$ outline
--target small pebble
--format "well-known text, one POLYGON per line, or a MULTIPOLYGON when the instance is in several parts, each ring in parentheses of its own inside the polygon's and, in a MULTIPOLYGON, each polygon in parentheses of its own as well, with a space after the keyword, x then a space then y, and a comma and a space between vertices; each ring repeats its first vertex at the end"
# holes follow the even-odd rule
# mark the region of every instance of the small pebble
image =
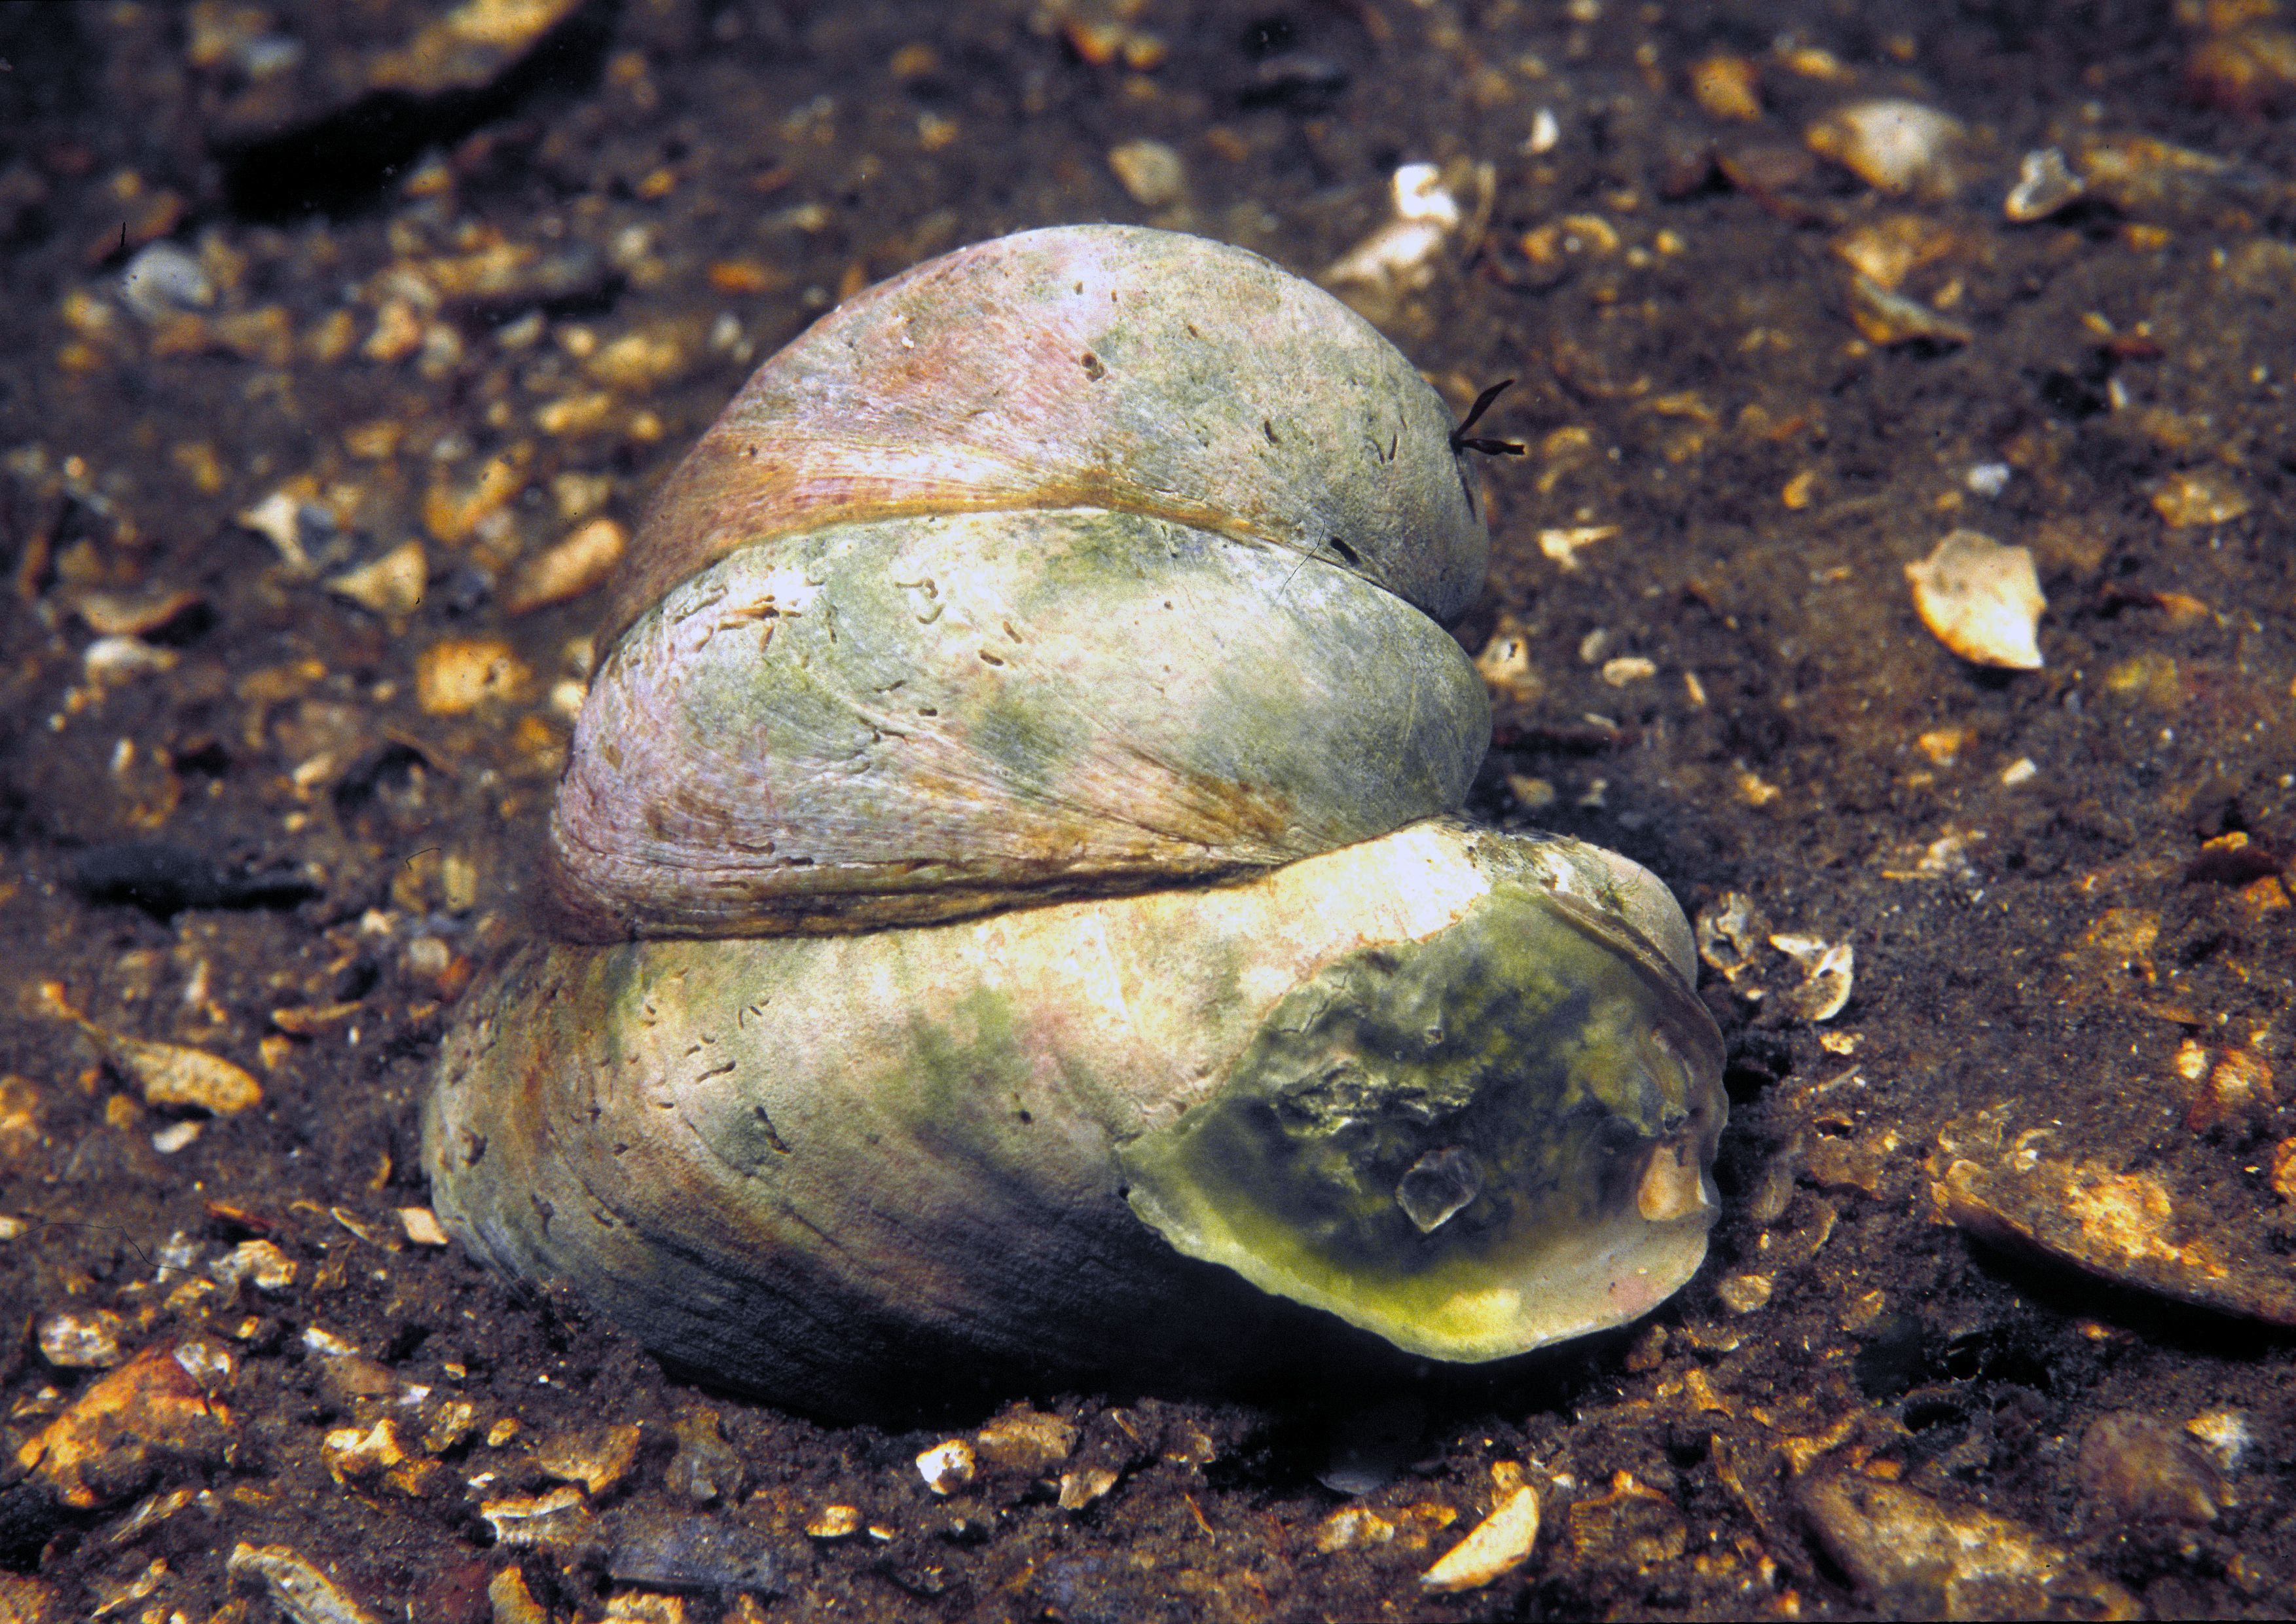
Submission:
POLYGON ((504 599, 507 612, 519 614, 577 597, 604 581, 622 558, 629 538, 623 526, 610 518, 596 518, 580 526, 558 544, 524 563, 515 574, 504 599))
POLYGON ((133 592, 87 591, 78 595, 74 603, 74 610, 91 630, 100 635, 138 637, 160 629, 203 604, 202 595, 188 589, 153 586, 133 592))
POLYGON ((326 589, 376 613, 392 617, 410 616, 422 603, 428 582, 428 560, 420 541, 410 540, 365 564, 326 579, 326 589))
POLYGON ((2151 504, 2162 519, 2174 529, 2227 523, 2249 513, 2253 504, 2228 476, 2203 468, 2171 474, 2153 494, 2151 504))
POLYGON ((1890 291, 1861 272, 1851 275, 1849 307, 1853 323, 1869 342, 1884 348, 1921 342, 1937 346, 1956 346, 1971 342, 1974 335, 1970 328, 1922 302, 1890 291))
POLYGON ((996 1468, 1030 1474, 1040 1473, 1065 1460, 1073 1449, 1078 1434, 1076 1426, 1056 1415, 1023 1408, 997 1417, 976 1433, 975 1443, 980 1456, 996 1468))
POLYGON ((291 490, 283 487, 236 515, 238 523, 270 539, 283 562, 299 572, 309 568, 309 560, 302 541, 305 503, 291 490))
POLYGON ((463 716, 492 701, 516 702, 530 687, 532 673, 504 641, 490 638, 448 638, 426 647, 417 657, 415 677, 417 703, 425 715, 463 716))
POLYGON ((2202 1528, 2217 1519, 2225 1491, 2214 1464, 2197 1444, 2179 1430, 2150 1415, 2120 1411, 2091 1421, 2085 1431, 2075 1465, 2075 1477, 2084 1493, 2111 1507, 2131 1525, 2177 1524, 2202 1528))
POLYGON ((550 1624, 548 1612, 533 1596, 520 1569, 514 1565, 501 1570, 489 1580, 487 1595, 492 1609, 493 1624, 550 1624))
POLYGON ((1134 201, 1146 208, 1163 208, 1182 201, 1187 189, 1185 164, 1178 152, 1162 142, 1144 139, 1128 142, 1113 148, 1108 155, 1109 167, 1134 201))
POLYGON ((1103 1465, 1063 1472, 1059 1480, 1057 1503, 1063 1511, 1074 1512, 1086 1508, 1111 1491, 1119 1480, 1119 1472, 1103 1465))
POLYGON ((156 1108, 193 1107, 218 1115, 235 1114, 262 1103, 262 1089, 255 1078, 238 1065, 201 1050, 174 1044, 145 1041, 103 1030, 83 1020, 78 1023, 114 1068, 140 1085, 144 1103, 156 1108))
POLYGON ((1746 1314, 1759 1311, 1768 1304, 1774 1292, 1774 1282, 1769 1276, 1751 1273, 1739 1273, 1724 1276, 1716 1285, 1716 1293, 1727 1309, 1734 1314, 1746 1314))
POLYGON ((265 1292, 281 1292, 291 1287, 297 1276, 298 1265, 273 1242, 259 1239, 242 1243, 208 1266, 209 1276, 225 1285, 250 1284, 265 1292))
POLYGON ((536 1448, 533 1457, 537 1468, 550 1477, 582 1483, 593 1495, 601 1494, 620 1483, 635 1465, 643 1440, 642 1428, 635 1423, 623 1423, 553 1438, 536 1448))
POLYGON ((1721 53, 1703 59, 1692 66, 1689 76, 1692 93, 1700 108, 1710 117, 1727 120, 1757 121, 1763 116, 1759 70, 1753 62, 1742 56, 1721 53))
POLYGON ((1478 672, 1496 698, 1527 704, 1538 697, 1544 686, 1532 663, 1528 639, 1519 631, 1503 623, 1493 634, 1473 662, 1478 672))
POLYGON ((321 1458, 338 1484, 372 1478, 407 1458, 390 1418, 384 1417, 365 1430, 355 1426, 333 1429, 324 1436, 321 1449, 321 1458))
POLYGON ((831 1505, 823 1507, 808 1520, 803 1531, 810 1538, 821 1540, 834 1540, 848 1538, 860 1530, 863 1518, 857 1507, 847 1505, 831 1505))
POLYGON ((1972 465, 1964 477, 1964 485, 1972 493, 1989 500, 1998 497, 2006 488, 2013 476, 2013 469, 2006 463, 1993 462, 1972 465))

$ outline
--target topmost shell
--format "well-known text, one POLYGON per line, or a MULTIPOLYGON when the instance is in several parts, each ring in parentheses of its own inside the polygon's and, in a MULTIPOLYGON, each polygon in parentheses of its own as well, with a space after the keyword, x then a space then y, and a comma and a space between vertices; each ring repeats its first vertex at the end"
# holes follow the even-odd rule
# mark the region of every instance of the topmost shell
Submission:
POLYGON ((830 523, 922 513, 1087 507, 1123 509, 1317 555, 1357 573, 1446 623, 1464 612, 1480 589, 1489 551, 1440 399, 1389 341, 1332 297, 1254 253, 1189 235, 1115 225, 1029 231, 974 245, 913 268, 841 305, 758 369, 667 483, 617 586, 607 630, 616 636, 669 588, 737 548, 830 523))

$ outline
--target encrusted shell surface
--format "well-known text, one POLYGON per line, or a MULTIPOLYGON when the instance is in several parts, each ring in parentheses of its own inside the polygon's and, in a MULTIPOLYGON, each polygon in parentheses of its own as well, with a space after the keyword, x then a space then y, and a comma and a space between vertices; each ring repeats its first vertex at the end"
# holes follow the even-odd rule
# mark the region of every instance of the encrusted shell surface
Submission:
POLYGON ((729 552, 830 523, 919 513, 1089 507, 1122 509, 1332 559, 1447 623, 1464 611, 1480 588, 1489 550, 1441 400, 1377 331, 1324 291, 1250 251, 1183 234, 1105 224, 1027 231, 974 245, 919 266, 843 303, 760 367, 667 483, 617 586, 607 628, 617 634, 678 583, 729 552))
POLYGON ((424 1155, 439 1216, 484 1258, 531 1279, 562 1278, 674 1361, 785 1400, 830 1411, 864 1409, 923 1362, 954 1356, 1077 1374, 1267 1356, 1250 1338, 1277 1311, 1241 1281, 1439 1358, 1488 1360, 1628 1320, 1659 1302, 1698 1267, 1716 1206, 1707 1173, 1725 1113, 1718 1036, 1693 994, 1689 931, 1662 886, 1632 864, 1574 841, 1492 833, 1436 819, 1235 882, 1063 903, 941 925, 836 936, 524 948, 451 1034, 426 1120, 424 1155))
POLYGON ((584 937, 758 934, 946 919, 1022 900, 1177 883, 1328 850, 1460 806, 1489 737, 1486 689, 1455 640, 1416 610, 1351 572, 1277 548, 1137 514, 1087 510, 909 517, 831 527, 717 561, 634 625, 593 682, 554 811, 550 862, 564 931, 584 937))

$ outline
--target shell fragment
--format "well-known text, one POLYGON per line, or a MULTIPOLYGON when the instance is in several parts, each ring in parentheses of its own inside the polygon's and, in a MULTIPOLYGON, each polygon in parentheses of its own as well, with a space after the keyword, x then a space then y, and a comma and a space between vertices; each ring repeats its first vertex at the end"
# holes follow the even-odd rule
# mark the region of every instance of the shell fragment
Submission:
POLYGON ((2030 553, 2025 548, 2002 545, 1977 531, 1958 529, 1943 538, 1924 561, 1905 566, 1917 611, 1927 628, 1953 652, 1975 663, 2017 669, 2037 669, 2045 663, 2036 638, 2038 620, 2046 605, 2030 553))

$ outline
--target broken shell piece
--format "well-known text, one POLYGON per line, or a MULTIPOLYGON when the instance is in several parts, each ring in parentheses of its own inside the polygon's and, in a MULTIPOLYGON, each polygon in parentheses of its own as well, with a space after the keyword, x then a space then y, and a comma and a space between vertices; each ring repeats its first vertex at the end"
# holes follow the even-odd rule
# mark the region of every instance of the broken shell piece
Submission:
POLYGON ((174 650, 150 644, 132 636, 117 635, 96 637, 82 652, 83 669, 87 680, 101 689, 116 688, 143 676, 164 673, 173 668, 179 658, 174 650))
POLYGON ((2078 201, 2087 191, 2086 184, 2068 168, 2062 151, 2052 146, 2026 153, 2021 160, 2019 180, 2005 199, 2004 214, 2011 223, 2027 224, 2044 219, 2078 201))
POLYGON ((963 1439, 949 1439, 921 1453, 916 1458, 917 1470, 931 1492, 943 1497, 972 1482, 975 1473, 975 1457, 971 1445, 963 1439))
POLYGON ((1950 147, 1962 133, 1961 123, 1946 114, 1921 103, 1901 99, 1874 99, 1839 107, 1811 125, 1805 133, 1806 144, 1813 152, 1843 166, 1877 190, 1900 193, 1916 189, 1948 195, 1956 185, 1949 161, 1950 147))
POLYGON ((2234 1237, 2212 1228, 2192 1202, 2146 1172, 2120 1172, 2095 1161, 2073 1163, 2035 1157, 2029 1167, 2013 1159, 1991 1166, 1963 1158, 1950 1161, 1931 1187, 1931 1199, 1943 1220, 2009 1250, 2072 1267, 2111 1284, 2277 1325, 2296 1326, 2296 1289, 2280 1272, 2251 1261, 2234 1237))
POLYGON ((139 1084, 146 1104, 155 1107, 194 1107, 218 1115, 234 1114, 261 1103, 262 1091, 255 1078, 236 1064, 198 1049, 168 1043, 149 1042, 105 1030, 76 1015, 71 1017, 115 1070, 139 1084))
POLYGON ((2045 663, 2035 636, 2038 620, 2046 605, 2030 554, 2026 548, 2004 546, 1975 530, 1956 529, 1942 539, 1925 561, 1905 566, 1918 612, 1928 629, 1952 652, 1972 662, 2018 669, 2038 669, 2045 663))
POLYGON ((1919 342, 1955 347, 1972 340, 1973 330, 1915 299, 1889 291, 1862 272, 1852 272, 1848 311, 1861 334, 1872 344, 1886 347, 1919 342))
POLYGON ((1751 966, 1753 952, 1762 934, 1761 923, 1750 898, 1741 892, 1725 892, 1713 906, 1699 913, 1694 931, 1698 955, 1707 964, 1734 981, 1751 966))
POLYGON ((1063 1472, 1059 1479, 1057 1503, 1062 1510, 1072 1512, 1082 1510, 1107 1495, 1118 1482, 1119 1473, 1111 1468, 1098 1465, 1063 1472))
POLYGON ((1538 698, 1543 685, 1531 660, 1528 640, 1520 628, 1504 619, 1474 661, 1476 670, 1495 697, 1525 705, 1538 698))
POLYGON ((281 1544, 258 1547, 237 1543, 226 1562, 226 1571, 234 1580, 257 1579, 287 1617, 316 1624, 373 1624, 374 1616, 355 1602, 328 1577, 292 1548, 281 1544))
POLYGON ((1546 529, 1539 531, 1538 540, 1541 554, 1567 570, 1579 568, 1576 554, 1580 549, 1619 536, 1620 526, 1611 524, 1559 529, 1546 529))
POLYGON ((1439 1594, 1455 1593, 1486 1586, 1526 1562, 1534 1548, 1539 1529, 1540 1511, 1537 1489, 1525 1484, 1506 1496, 1465 1538, 1425 1571, 1420 1579, 1423 1590, 1439 1594))
POLYGON ((122 1357, 118 1337, 123 1325, 118 1314, 101 1309, 89 1313, 62 1313, 40 1323, 37 1340, 43 1357, 53 1366, 69 1369, 109 1368, 119 1364, 122 1357))
POLYGON ((1444 184, 1441 170, 1435 164, 1421 162, 1399 166, 1391 179, 1393 217, 1324 270, 1321 281, 1332 288, 1357 287, 1380 293, 1417 290, 1432 281, 1437 259, 1450 235, 1462 226, 1465 215, 1456 194, 1444 184))
POLYGON ((1816 1024, 1832 1019, 1845 1006, 1851 994, 1854 965, 1854 951, 1849 943, 1828 944, 1816 937, 1795 934, 1772 935, 1771 945, 1794 961, 1805 972, 1803 984, 1788 996, 1788 1003, 1799 1016, 1816 1024))
POLYGON ((160 629, 201 605, 205 601, 200 594, 187 589, 155 587, 132 592, 90 591, 80 595, 73 606, 82 621, 101 636, 141 637, 160 629))

